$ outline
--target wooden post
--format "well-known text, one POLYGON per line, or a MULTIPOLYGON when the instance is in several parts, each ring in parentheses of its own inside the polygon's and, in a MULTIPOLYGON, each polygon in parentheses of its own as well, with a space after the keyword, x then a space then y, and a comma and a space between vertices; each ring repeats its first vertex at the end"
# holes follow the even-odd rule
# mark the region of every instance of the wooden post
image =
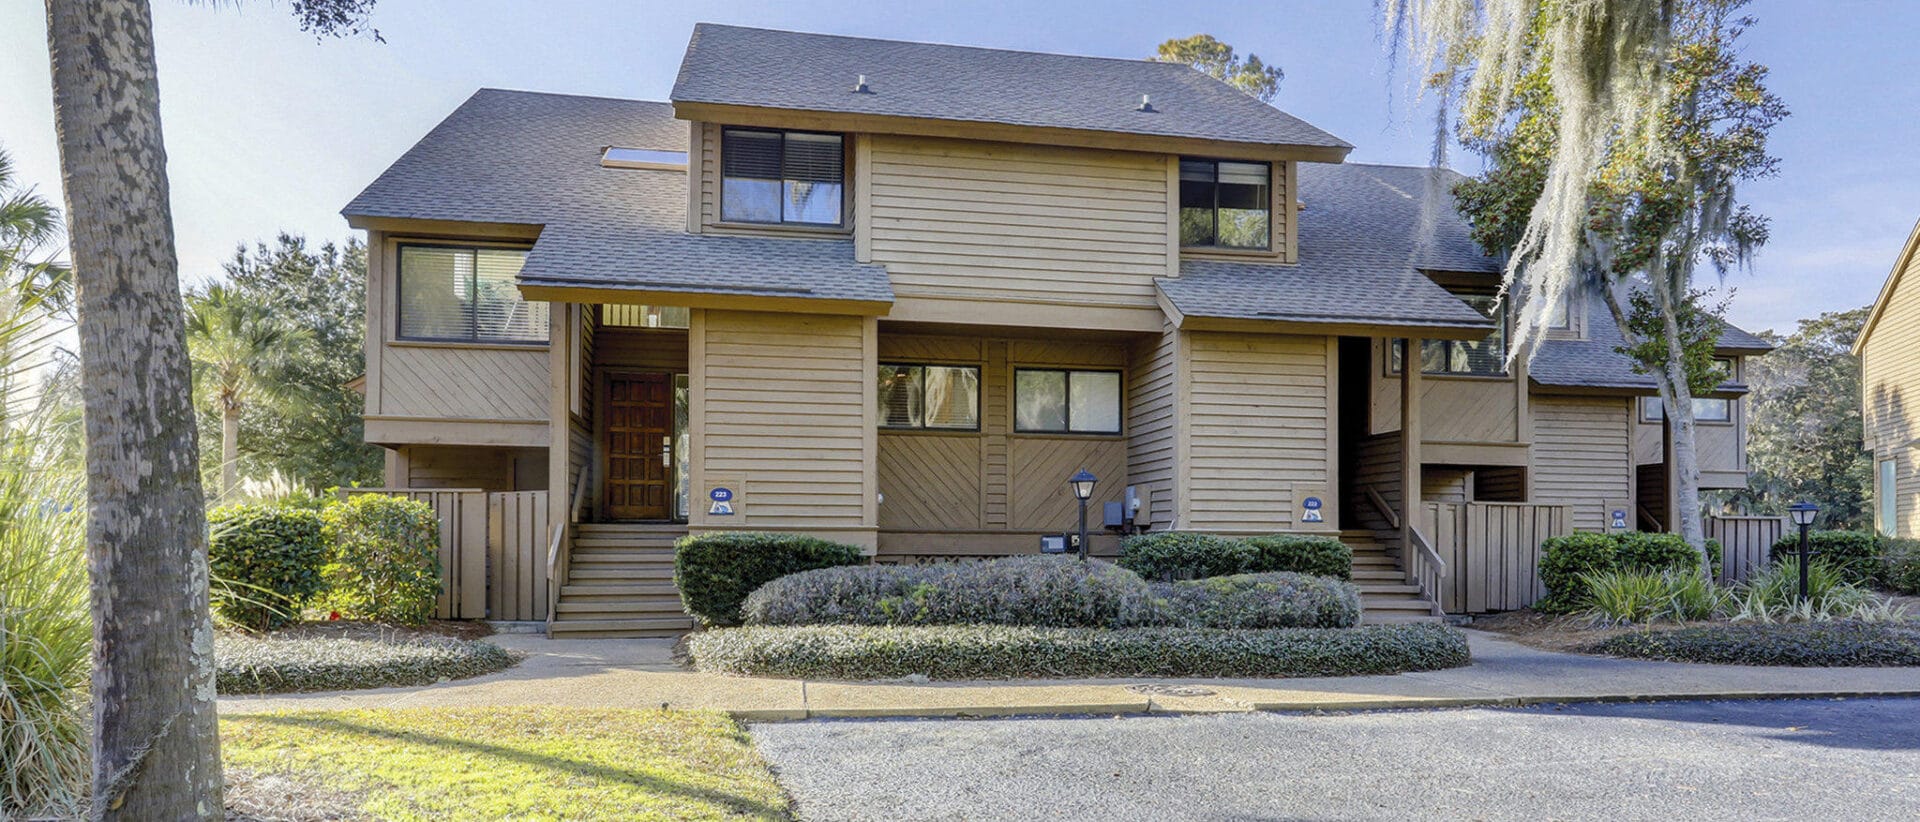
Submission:
POLYGON ((1401 489, 1402 494, 1401 535, 1403 557, 1411 548, 1411 535, 1416 527, 1421 489, 1421 431, 1419 407, 1420 403, 1421 345, 1423 340, 1412 338, 1402 339, 1401 406, 1402 468, 1401 489))

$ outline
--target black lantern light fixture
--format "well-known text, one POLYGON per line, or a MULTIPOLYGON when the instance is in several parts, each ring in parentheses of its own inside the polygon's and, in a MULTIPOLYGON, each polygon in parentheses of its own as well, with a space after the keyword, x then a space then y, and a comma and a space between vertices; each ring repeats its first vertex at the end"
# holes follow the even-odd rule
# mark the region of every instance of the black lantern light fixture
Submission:
POLYGON ((1067 480, 1078 505, 1078 552, 1083 562, 1088 558, 1089 540, 1087 521, 1087 505, 1098 481, 1097 477, 1083 468, 1067 480))
POLYGON ((1810 502, 1802 501, 1789 506, 1789 513, 1792 521, 1799 529, 1798 559, 1799 585, 1799 601, 1807 601, 1809 594, 1809 573, 1808 568, 1811 554, 1809 532, 1819 510, 1818 506, 1810 502))

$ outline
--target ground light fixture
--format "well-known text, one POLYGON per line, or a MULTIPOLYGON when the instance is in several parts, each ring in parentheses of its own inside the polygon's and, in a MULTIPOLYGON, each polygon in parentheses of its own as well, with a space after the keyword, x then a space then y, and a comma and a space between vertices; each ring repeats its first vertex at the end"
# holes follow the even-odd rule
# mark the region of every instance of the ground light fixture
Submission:
POLYGON ((1809 595, 1809 572, 1808 568, 1811 554, 1809 534, 1810 528, 1819 510, 1817 504, 1803 501, 1791 505, 1788 510, 1792 521, 1799 528, 1798 559, 1799 582, 1798 595, 1799 601, 1805 602, 1809 595))
POLYGON ((1078 503, 1078 551, 1082 562, 1088 559, 1089 543, 1087 520, 1087 505, 1098 481, 1097 477, 1083 468, 1069 478, 1068 483, 1072 492, 1078 503))

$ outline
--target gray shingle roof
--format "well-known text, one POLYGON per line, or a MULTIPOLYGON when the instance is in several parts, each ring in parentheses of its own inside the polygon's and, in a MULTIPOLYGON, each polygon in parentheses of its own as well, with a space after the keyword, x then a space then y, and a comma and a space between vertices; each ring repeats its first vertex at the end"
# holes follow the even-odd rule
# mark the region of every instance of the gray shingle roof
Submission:
POLYGON ((1421 273, 1420 269, 1497 274, 1500 264, 1479 252, 1452 203, 1450 189, 1460 176, 1452 171, 1400 166, 1300 163, 1299 263, 1295 265, 1193 261, 1182 262, 1182 277, 1157 280, 1161 292, 1183 313, 1192 316, 1300 322, 1491 328, 1487 320, 1421 273), (1430 196, 1439 202, 1429 213, 1424 207, 1430 196))
POLYGON ((687 190, 683 172, 601 167, 598 156, 605 145, 686 151, 689 127, 664 103, 485 89, 477 92, 417 143, 342 210, 346 216, 543 225, 519 278, 522 284, 885 302, 893 300, 889 279, 881 266, 855 263, 851 239, 801 239, 700 235, 686 233, 687 190))
POLYGON ((1073 129, 1238 142, 1347 149, 1346 142, 1188 66, 1139 60, 1087 57, 791 32, 700 23, 695 28, 670 98, 674 101, 1073 129), (1136 111, 1143 94, 1150 96, 1155 113, 1136 111), (854 92, 857 76, 866 75, 871 93, 854 92))
MULTIPOLYGON (((1563 388, 1603 389, 1652 394, 1656 389, 1653 376, 1635 372, 1631 361, 1615 349, 1624 344, 1619 328, 1602 300, 1590 298, 1585 300, 1587 333, 1584 340, 1546 339, 1542 341, 1529 365, 1531 380, 1539 385, 1563 388)), ((1772 344, 1730 324, 1725 324, 1719 347, 1722 351, 1761 352, 1772 349, 1772 344)), ((1729 382, 1718 387, 1721 391, 1745 392, 1745 384, 1729 382)))

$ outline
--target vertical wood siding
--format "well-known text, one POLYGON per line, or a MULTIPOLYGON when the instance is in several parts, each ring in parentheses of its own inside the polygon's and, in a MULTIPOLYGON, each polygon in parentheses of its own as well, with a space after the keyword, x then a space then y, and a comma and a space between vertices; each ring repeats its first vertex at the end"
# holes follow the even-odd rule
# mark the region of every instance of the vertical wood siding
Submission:
POLYGON ((697 312, 692 333, 705 358, 692 364, 696 401, 692 424, 699 433, 694 458, 694 497, 703 499, 713 478, 738 477, 745 487, 738 488, 740 513, 732 517, 710 517, 702 504, 694 506, 692 524, 696 527, 858 528, 873 525, 865 519, 868 484, 869 397, 875 372, 875 352, 867 348, 866 319, 857 317, 709 310, 697 312))
POLYGON ((1128 393, 1127 420, 1128 437, 1127 466, 1128 479, 1146 499, 1152 528, 1166 528, 1173 524, 1176 512, 1176 475, 1178 470, 1179 364, 1179 331, 1168 325, 1159 336, 1141 342, 1133 348, 1130 366, 1133 385, 1128 393))
POLYGON ((1331 380, 1328 351, 1331 338, 1194 332, 1188 335, 1190 470, 1187 486, 1190 520, 1182 527, 1224 531, 1269 531, 1290 529, 1295 523, 1295 492, 1332 493, 1328 457, 1331 380))
POLYGON ((1548 538, 1571 533, 1570 512, 1566 506, 1499 503, 1429 502, 1422 506, 1420 527, 1446 562, 1449 574, 1442 582, 1441 605, 1447 613, 1480 613, 1521 609, 1536 602, 1547 594, 1538 574, 1541 543, 1548 538))
POLYGON ((491 619, 521 621, 547 620, 549 614, 550 589, 547 569, 547 551, 549 535, 549 495, 545 490, 487 494, 487 543, 492 576, 488 589, 488 612, 491 619))
POLYGON ((1155 306, 1153 279, 1169 270, 1167 159, 1164 155, 940 139, 874 135, 871 154, 871 244, 873 261, 887 265, 897 295, 937 296, 1063 304, 1155 306))
POLYGON ((1632 497, 1633 471, 1628 418, 1630 401, 1622 398, 1588 398, 1536 397, 1533 402, 1536 441, 1533 449, 1534 502, 1570 505, 1572 527, 1581 530, 1605 530, 1608 504, 1626 505, 1632 497))
POLYGON ((1720 582, 1730 584, 1740 583, 1769 564, 1771 547, 1788 528, 1786 520, 1780 517, 1727 517, 1709 516, 1705 523, 1705 536, 1722 544, 1722 562, 1720 582))

